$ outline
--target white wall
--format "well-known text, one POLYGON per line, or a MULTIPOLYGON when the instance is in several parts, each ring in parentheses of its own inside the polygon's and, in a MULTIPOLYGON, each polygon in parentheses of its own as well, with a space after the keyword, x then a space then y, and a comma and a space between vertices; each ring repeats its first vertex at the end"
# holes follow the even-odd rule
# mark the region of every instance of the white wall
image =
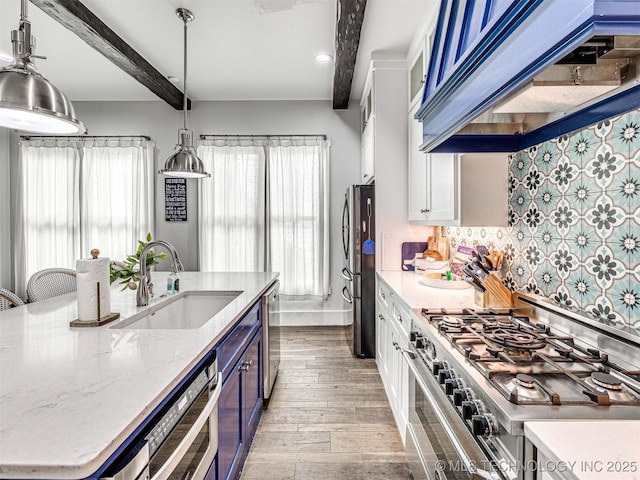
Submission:
POLYGON ((10 131, 4 128, 0 128, 0 287, 7 288, 12 288, 12 282, 11 267, 12 259, 10 217, 10 131))
MULTIPOLYGON (((276 101, 270 102, 194 102, 193 110, 189 112, 188 123, 196 138, 201 134, 283 134, 326 134, 331 143, 330 165, 331 271, 331 284, 333 293, 324 308, 340 310, 346 308, 340 294, 343 282, 340 273, 342 266, 341 247, 341 209, 345 190, 350 184, 357 183, 360 176, 360 154, 359 111, 356 105, 345 111, 332 111, 330 101, 276 101)), ((149 135, 156 143, 157 148, 156 167, 161 168, 177 142, 178 128, 182 127, 182 112, 174 109, 163 102, 73 102, 77 115, 87 125, 89 135, 149 135)), ((163 239, 175 245, 187 270, 198 270, 197 249, 197 180, 188 180, 188 223, 169 223, 164 221, 164 177, 158 176, 156 184, 156 238, 163 239)))

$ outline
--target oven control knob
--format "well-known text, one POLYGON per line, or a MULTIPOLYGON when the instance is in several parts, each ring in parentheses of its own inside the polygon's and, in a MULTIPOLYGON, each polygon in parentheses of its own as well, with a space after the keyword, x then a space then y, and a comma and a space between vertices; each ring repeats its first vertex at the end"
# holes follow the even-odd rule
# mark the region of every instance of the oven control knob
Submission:
POLYGON ((443 361, 441 362, 433 362, 432 367, 432 372, 434 376, 438 376, 440 370, 442 369, 446 369, 448 365, 447 364, 447 363, 443 361))
POLYGON ((450 379, 446 379, 444 383, 445 391, 447 395, 453 395, 453 394, 456 389, 460 389, 463 388, 463 384, 461 379, 459 378, 448 378, 450 379))
POLYGON ((419 332, 415 331, 411 331, 410 334, 410 341, 413 342, 422 337, 422 336, 419 332))
POLYGON ((451 379, 453 376, 453 371, 451 370, 444 369, 440 369, 438 375, 438 380, 440 384, 444 384, 447 379, 451 379))
POLYGON ((472 420, 472 433, 477 436, 489 437, 494 436, 497 432, 497 425, 493 416, 489 414, 482 414, 480 415, 473 415, 472 420))
POLYGON ((479 413, 478 405, 476 401, 469 400, 461 402, 462 411, 462 415, 463 419, 468 420, 472 420, 473 417, 479 413))
POLYGON ((459 407, 463 405, 463 403, 471 400, 471 397, 469 393, 468 389, 461 388, 457 388, 453 390, 453 401, 454 405, 459 407))
POLYGON ((420 349, 424 349, 426 345, 426 340, 422 337, 420 337, 415 340, 415 342, 416 348, 420 349))

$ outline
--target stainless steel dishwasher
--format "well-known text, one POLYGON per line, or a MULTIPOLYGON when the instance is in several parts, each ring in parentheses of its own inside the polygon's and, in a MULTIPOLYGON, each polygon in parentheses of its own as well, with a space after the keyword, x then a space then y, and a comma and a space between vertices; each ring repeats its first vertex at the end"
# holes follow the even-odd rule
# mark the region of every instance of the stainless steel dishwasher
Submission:
POLYGON ((268 403, 276 378, 280 361, 280 313, 279 288, 280 282, 276 280, 263 296, 262 301, 263 329, 263 368, 264 402, 268 403))

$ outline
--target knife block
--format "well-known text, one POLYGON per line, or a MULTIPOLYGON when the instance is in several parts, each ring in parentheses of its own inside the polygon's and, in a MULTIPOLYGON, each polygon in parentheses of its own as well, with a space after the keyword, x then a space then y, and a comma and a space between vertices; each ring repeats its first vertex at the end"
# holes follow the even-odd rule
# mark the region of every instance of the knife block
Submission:
POLYGON ((500 308, 504 307, 503 303, 496 297, 488 291, 482 292, 474 289, 474 302, 476 306, 483 308, 500 308))
POLYGON ((474 301, 476 305, 485 308, 511 308, 513 305, 513 299, 511 291, 507 287, 503 285, 498 275, 492 272, 484 278, 483 285, 486 289, 485 293, 481 293, 476 290, 474 295, 474 301))

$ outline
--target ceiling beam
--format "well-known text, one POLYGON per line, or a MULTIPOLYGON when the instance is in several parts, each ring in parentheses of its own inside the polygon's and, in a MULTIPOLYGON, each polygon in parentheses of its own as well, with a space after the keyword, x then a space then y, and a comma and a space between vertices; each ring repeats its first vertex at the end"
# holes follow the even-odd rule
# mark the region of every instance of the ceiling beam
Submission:
POLYGON ((347 109, 349 101, 361 31, 366 4, 366 0, 337 0, 338 6, 338 15, 336 29, 335 62, 333 85, 333 109, 347 109))
MULTIPOLYGON (((159 97, 177 110, 183 110, 183 93, 172 83, 103 22, 78 0, 29 0, 34 4, 66 28, 71 31, 121 69, 133 77, 159 97)), ((191 102, 188 98, 187 109, 191 109, 191 102)))

